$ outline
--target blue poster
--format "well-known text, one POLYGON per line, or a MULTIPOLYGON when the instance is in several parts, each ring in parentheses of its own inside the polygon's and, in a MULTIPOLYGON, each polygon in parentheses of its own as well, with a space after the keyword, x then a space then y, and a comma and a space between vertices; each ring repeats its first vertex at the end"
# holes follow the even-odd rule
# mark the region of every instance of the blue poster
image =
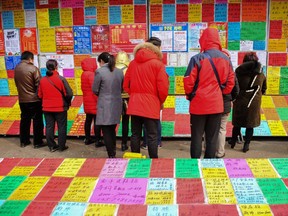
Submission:
POLYGON ((8 96, 10 94, 9 91, 8 80, 6 79, 0 79, 0 96, 8 96))
POLYGON ((227 4, 215 4, 215 22, 227 22, 227 4))
POLYGON ((16 66, 20 63, 21 59, 21 57, 19 56, 5 56, 5 62, 6 70, 14 70, 16 66))
POLYGON ((13 11, 4 11, 2 12, 2 16, 3 28, 6 29, 13 29, 14 27, 14 18, 13 11))
POLYGON ((35 1, 33 0, 23 0, 24 8, 25 9, 35 9, 35 1))
POLYGON ((145 5, 146 4, 146 0, 134 0, 134 4, 137 5, 141 5, 139 4, 145 5))
POLYGON ((239 40, 240 40, 240 22, 229 22, 228 25, 228 41, 239 40))
POLYGON ((109 23, 112 24, 121 24, 121 6, 109 6, 109 23))
POLYGON ((267 43, 264 41, 253 41, 253 50, 265 50, 266 46, 265 44, 267 43))
POLYGON ((74 53, 77 54, 90 54, 91 52, 91 36, 90 27, 84 26, 75 26, 73 27, 74 39, 74 53))
POLYGON ((97 23, 97 14, 96 7, 85 7, 85 16, 84 14, 85 21, 84 19, 85 25, 96 25, 97 23))
POLYGON ((176 21, 175 8, 175 4, 164 4, 163 7, 163 12, 162 17, 163 23, 175 23, 176 21))

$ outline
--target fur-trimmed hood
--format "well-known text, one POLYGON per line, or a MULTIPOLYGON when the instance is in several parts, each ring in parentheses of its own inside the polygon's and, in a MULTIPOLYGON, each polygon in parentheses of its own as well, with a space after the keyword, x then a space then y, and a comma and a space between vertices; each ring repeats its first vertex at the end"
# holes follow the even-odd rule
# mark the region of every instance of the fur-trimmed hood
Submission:
POLYGON ((153 44, 148 42, 144 42, 144 43, 139 44, 134 48, 134 52, 135 60, 138 62, 145 62, 151 59, 153 59, 157 58, 160 60, 162 60, 162 54, 159 48, 154 45, 153 44))

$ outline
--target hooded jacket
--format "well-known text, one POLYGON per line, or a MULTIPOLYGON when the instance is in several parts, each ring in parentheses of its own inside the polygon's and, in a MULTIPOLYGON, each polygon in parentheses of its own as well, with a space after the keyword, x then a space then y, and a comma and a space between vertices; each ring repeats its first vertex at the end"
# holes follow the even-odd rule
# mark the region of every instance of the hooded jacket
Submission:
POLYGON ((84 112, 87 114, 92 114, 96 115, 97 113, 97 104, 98 98, 92 91, 92 86, 94 81, 95 73, 95 72, 97 68, 96 59, 94 58, 87 58, 83 60, 82 59, 81 65, 83 72, 81 75, 81 87, 83 94, 83 100, 84 112))
POLYGON ((127 113, 129 115, 133 115, 140 116, 148 118, 156 119, 160 119, 160 110, 161 106, 165 101, 168 94, 169 84, 168 75, 166 74, 165 67, 161 60, 162 60, 162 54, 159 48, 150 43, 146 42, 137 45, 134 49, 134 54, 135 58, 130 63, 125 76, 123 85, 124 89, 130 96, 127 113))
POLYGON ((197 77, 199 78, 198 87, 195 94, 194 98, 190 100, 190 104, 189 113, 199 115, 212 114, 223 113, 224 109, 223 100, 222 94, 229 94, 232 90, 234 86, 234 77, 235 77, 230 59, 221 51, 222 49, 218 32, 218 30, 214 28, 208 28, 204 30, 202 35, 199 40, 201 48, 201 53, 196 55, 191 58, 183 80, 184 82, 184 89, 188 99, 191 94, 196 83, 197 77), (214 72, 210 62, 207 57, 208 53, 214 63, 216 68, 219 75, 221 85, 226 86, 221 90, 214 72), (203 52, 206 53, 204 56, 203 52))

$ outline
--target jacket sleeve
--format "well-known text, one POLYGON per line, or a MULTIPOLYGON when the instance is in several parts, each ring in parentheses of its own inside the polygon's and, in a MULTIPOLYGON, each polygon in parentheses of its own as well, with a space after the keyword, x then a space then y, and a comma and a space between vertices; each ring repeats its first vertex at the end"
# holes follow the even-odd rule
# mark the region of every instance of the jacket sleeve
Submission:
POLYGON ((238 80, 236 76, 235 77, 235 84, 231 92, 232 101, 234 101, 238 95, 240 90, 238 80))
POLYGON ((162 65, 157 77, 157 85, 158 95, 160 102, 160 104, 163 104, 165 101, 168 95, 169 87, 169 78, 167 73, 166 73, 164 64, 162 65))
POLYGON ((266 94, 267 87, 267 83, 265 75, 264 76, 263 74, 264 78, 261 91, 263 96, 264 95, 266 94))
POLYGON ((183 79, 184 85, 184 87, 185 93, 187 97, 192 93, 198 73, 196 72, 198 71, 197 68, 195 59, 192 56, 189 63, 185 74, 183 79))
POLYGON ((93 93, 98 96, 100 91, 101 80, 101 76, 98 70, 96 70, 96 75, 95 75, 93 84, 92 89, 93 93))
POLYGON ((124 77, 123 87, 125 93, 126 91, 129 95, 130 93, 130 79, 131 69, 132 71, 131 67, 131 63, 129 66, 130 67, 128 67, 124 77))
POLYGON ((235 74, 233 70, 231 62, 229 64, 228 72, 229 70, 228 75, 226 85, 224 89, 222 91, 223 94, 230 94, 233 88, 234 88, 235 82, 235 74))
POLYGON ((69 84, 65 78, 63 78, 62 81, 64 85, 65 91, 65 93, 66 97, 70 99, 71 98, 72 100, 73 95, 73 91, 69 84))
POLYGON ((43 97, 42 89, 40 83, 41 85, 40 81, 39 84, 37 88, 37 94, 40 99, 44 98, 43 97))
POLYGON ((40 83, 41 75, 40 71, 39 70, 35 65, 34 68, 35 66, 34 79, 35 83, 35 87, 38 87, 40 83))

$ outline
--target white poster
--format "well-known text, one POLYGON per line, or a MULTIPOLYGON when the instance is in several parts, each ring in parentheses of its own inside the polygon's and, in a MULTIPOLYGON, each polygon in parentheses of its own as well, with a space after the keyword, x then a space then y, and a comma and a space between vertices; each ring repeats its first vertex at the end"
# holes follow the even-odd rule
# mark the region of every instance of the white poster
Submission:
POLYGON ((20 55, 20 48, 19 31, 16 29, 5 29, 4 32, 5 50, 6 55, 20 55))

